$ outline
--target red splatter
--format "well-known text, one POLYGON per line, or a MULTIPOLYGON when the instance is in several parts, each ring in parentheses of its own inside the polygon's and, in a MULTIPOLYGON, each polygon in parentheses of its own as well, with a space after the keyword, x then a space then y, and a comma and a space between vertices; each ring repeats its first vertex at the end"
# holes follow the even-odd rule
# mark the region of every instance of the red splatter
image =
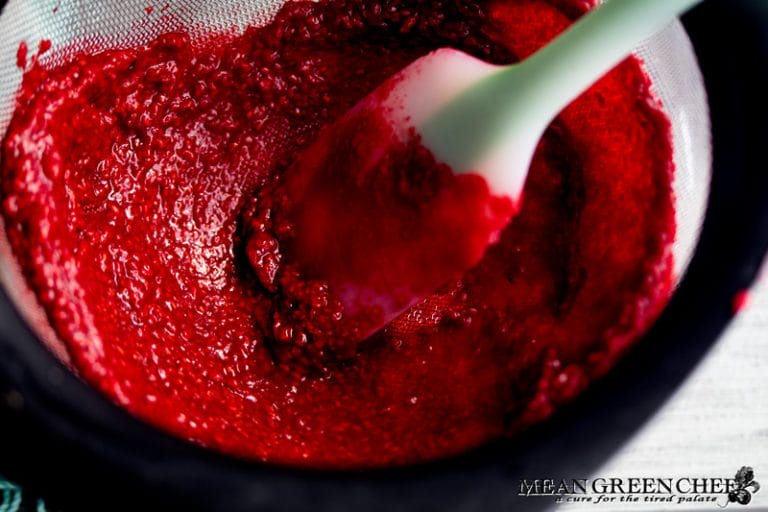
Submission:
POLYGON ((16 63, 17 67, 21 69, 25 69, 27 64, 28 50, 28 46, 26 42, 22 41, 19 45, 16 56, 16 63))
POLYGON ((42 55, 47 52, 51 48, 52 44, 50 40, 48 39, 43 39, 39 42, 38 51, 38 56, 42 55))
POLYGON ((738 314, 744 311, 750 304, 751 295, 750 290, 746 289, 740 291, 736 293, 732 299, 732 310, 734 314, 738 314))

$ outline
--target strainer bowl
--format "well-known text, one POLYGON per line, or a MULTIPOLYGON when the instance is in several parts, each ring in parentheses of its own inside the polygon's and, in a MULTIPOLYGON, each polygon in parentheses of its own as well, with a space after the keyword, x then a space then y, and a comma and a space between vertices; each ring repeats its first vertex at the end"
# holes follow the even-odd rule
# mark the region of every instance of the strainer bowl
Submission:
MULTIPOLYGON (((204 509, 253 510, 258 509, 321 510, 392 509, 496 509, 509 505, 515 493, 516 478, 555 471, 566 475, 583 474, 603 459, 629 432, 647 418, 689 371, 732 316, 730 298, 754 279, 758 264, 768 245, 768 214, 759 191, 768 190, 767 178, 755 172, 766 159, 748 149, 758 141, 751 137, 738 142, 728 135, 735 125, 742 129, 759 112, 768 113, 744 102, 748 95, 736 100, 729 81, 741 83, 737 72, 722 80, 721 71, 733 67, 724 49, 742 47, 738 39, 717 48, 706 42, 706 32, 713 22, 731 27, 751 26, 758 35, 768 15, 747 2, 710 2, 689 17, 689 27, 705 70, 703 79, 692 47, 681 25, 676 23, 638 49, 652 79, 656 93, 673 123, 676 171, 675 185, 678 236, 673 249, 679 287, 669 306, 643 342, 638 344, 611 375, 551 422, 514 440, 501 442, 461 458, 408 469, 362 473, 322 473, 280 469, 233 460, 174 439, 134 419, 73 376, 53 353, 37 341, 41 338, 57 353, 56 337, 46 330, 5 245, 0 252, 0 273, 4 287, 0 292, 0 393, 8 403, 0 409, 1 433, 15 439, 3 453, 0 469, 59 498, 93 510, 104 506, 100 501, 123 487, 125 499, 109 508, 180 506, 204 509), (711 161, 710 120, 705 83, 711 98, 715 156, 714 186, 710 197, 711 161), (597 423, 608 433, 599 440, 589 434, 597 423), (62 471, 77 459, 78 471, 62 471)), ((78 1, 10 0, 0 15, 0 134, 6 130, 21 75, 15 64, 18 42, 50 39, 55 47, 76 51, 142 43, 165 31, 184 28, 195 33, 242 29, 245 25, 267 21, 281 5, 280 1, 217 3, 192 0, 168 5, 165 17, 148 17, 146 0, 90 2, 78 1)), ((67 51, 46 55, 44 63, 54 65, 67 59, 67 51)), ((768 49, 763 38, 752 50, 764 63, 768 49)), ((760 37, 744 31, 742 37, 760 37)))

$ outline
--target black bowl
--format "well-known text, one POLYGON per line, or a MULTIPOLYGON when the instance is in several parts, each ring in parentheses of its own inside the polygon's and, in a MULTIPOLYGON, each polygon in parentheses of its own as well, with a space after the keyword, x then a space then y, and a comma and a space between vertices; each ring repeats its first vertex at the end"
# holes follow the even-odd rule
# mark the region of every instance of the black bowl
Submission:
POLYGON ((331 511, 384 510, 539 510, 552 502, 518 498, 519 478, 586 478, 657 410, 693 369, 733 317, 732 298, 754 281, 768 246, 768 101, 768 4, 747 0, 710 0, 683 18, 698 55, 710 98, 714 143, 714 171, 711 196, 701 242, 682 284, 658 322, 610 374, 553 419, 512 440, 497 442, 462 457, 406 469, 342 473, 290 470, 239 461, 197 447, 164 434, 136 420, 70 373, 34 336, 4 292, 0 289, 0 472, 54 502, 72 510, 175 509, 246 511, 264 510, 331 511))

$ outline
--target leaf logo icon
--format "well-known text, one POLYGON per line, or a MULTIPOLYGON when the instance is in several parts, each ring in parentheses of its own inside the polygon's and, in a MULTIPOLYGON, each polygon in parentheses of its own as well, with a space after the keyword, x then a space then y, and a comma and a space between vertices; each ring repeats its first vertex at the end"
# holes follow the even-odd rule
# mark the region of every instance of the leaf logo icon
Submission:
POLYGON ((728 502, 725 506, 729 503, 738 503, 745 506, 751 502, 753 493, 757 493, 760 489, 760 484, 754 480, 754 472, 752 467, 744 466, 735 474, 735 481, 737 485, 736 489, 730 491, 728 495, 728 502))

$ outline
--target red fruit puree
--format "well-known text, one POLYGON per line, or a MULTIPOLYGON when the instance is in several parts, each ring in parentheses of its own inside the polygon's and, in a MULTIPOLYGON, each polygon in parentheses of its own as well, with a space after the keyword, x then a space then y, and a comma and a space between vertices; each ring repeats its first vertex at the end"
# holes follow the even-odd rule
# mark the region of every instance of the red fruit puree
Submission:
MULTIPOLYGON (((68 64, 49 69, 35 61, 28 67, 2 151, 2 211, 8 237, 29 283, 80 375, 135 415, 173 434, 233 455, 284 464, 323 468, 373 467, 419 462, 458 453, 541 421, 607 371, 659 313, 670 293, 674 223, 671 182, 673 175, 669 124, 650 95, 649 82, 636 59, 626 61, 565 111, 545 134, 533 163, 520 212, 470 271, 446 284, 363 342, 348 343, 322 322, 345 314, 333 292, 312 277, 310 268, 289 263, 304 247, 281 224, 281 198, 268 192, 319 132, 396 71, 437 47, 453 46, 495 63, 512 62, 533 53, 583 12, 586 1, 532 0, 461 1, 340 0, 324 2, 288 2, 269 26, 248 28, 240 37, 168 34, 145 46, 77 56, 68 64)), ((390 174, 373 180, 375 190, 399 190, 405 206, 416 208, 443 174, 437 163, 417 158, 409 169, 389 168, 390 174)), ((317 218, 318 223, 353 224, 362 206, 351 197, 349 210, 343 205, 317 218)), ((344 185, 345 176, 331 176, 313 186, 344 185)), ((395 228, 384 222, 371 226, 371 237, 395 228)), ((341 242, 326 258, 344 258, 341 242)))

